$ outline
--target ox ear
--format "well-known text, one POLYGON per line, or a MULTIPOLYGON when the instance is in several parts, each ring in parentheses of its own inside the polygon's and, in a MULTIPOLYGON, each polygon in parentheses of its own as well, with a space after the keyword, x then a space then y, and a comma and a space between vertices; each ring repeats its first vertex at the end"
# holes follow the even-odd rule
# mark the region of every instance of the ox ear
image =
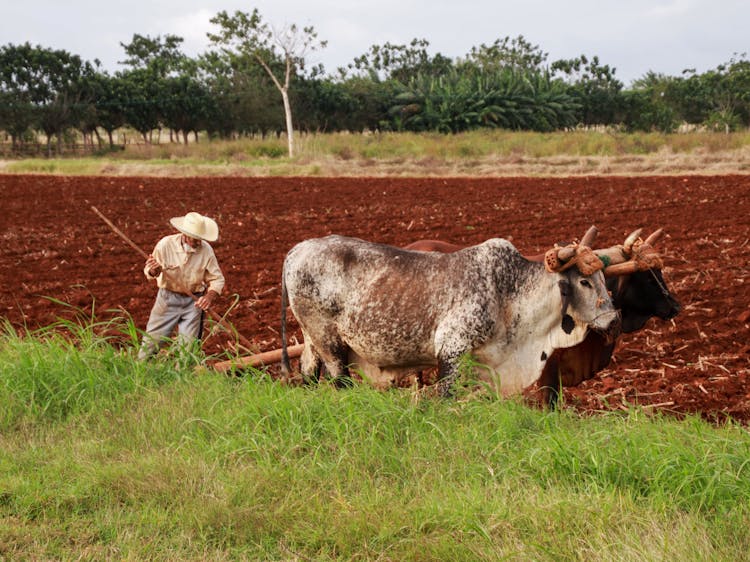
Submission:
POLYGON ((567 313, 567 309, 570 302, 571 288, 569 281, 567 279, 563 279, 558 282, 561 296, 562 310, 562 322, 561 327, 566 334, 570 334, 573 330, 575 324, 573 318, 567 313))

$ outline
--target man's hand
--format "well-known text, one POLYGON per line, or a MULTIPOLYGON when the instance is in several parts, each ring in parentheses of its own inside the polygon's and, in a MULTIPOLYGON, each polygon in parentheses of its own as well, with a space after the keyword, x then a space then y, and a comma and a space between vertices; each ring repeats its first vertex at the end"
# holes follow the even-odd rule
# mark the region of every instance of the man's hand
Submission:
POLYGON ((205 294, 196 300, 195 305, 205 311, 207 311, 212 306, 215 299, 219 296, 216 292, 212 290, 208 290, 205 294))
POLYGON ((149 254, 146 263, 146 268, 149 273, 152 277, 157 277, 161 273, 162 269, 158 262, 156 260, 153 255, 149 254))

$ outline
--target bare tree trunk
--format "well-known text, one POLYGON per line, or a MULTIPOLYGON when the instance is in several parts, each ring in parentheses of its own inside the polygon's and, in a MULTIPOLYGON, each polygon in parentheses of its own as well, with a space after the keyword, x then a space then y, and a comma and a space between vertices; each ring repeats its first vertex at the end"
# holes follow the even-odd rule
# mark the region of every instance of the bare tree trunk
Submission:
POLYGON ((291 107, 288 94, 288 90, 285 88, 281 90, 285 114, 287 134, 288 138, 288 154, 291 159, 294 155, 294 136, 291 107))

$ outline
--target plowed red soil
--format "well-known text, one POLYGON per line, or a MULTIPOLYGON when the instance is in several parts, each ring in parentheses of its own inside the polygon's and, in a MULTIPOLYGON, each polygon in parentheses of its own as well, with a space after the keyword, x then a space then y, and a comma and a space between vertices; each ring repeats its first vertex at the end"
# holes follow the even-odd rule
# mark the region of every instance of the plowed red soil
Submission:
MULTIPOLYGON (((632 403, 675 414, 698 413, 711 420, 750 420, 750 176, 616 177, 465 179, 312 178, 148 178, 21 176, 0 176, 1 209, 0 218, 0 313, 15 326, 41 327, 71 312, 47 297, 61 301, 104 319, 115 309, 126 310, 143 329, 156 291, 142 275, 143 259, 90 209, 93 204, 147 253, 161 236, 173 232, 167 220, 195 209, 218 220, 222 235, 214 247, 227 279, 227 296, 220 301, 217 312, 229 311, 227 319, 261 351, 279 348, 280 270, 285 253, 300 239, 338 233, 399 246, 424 237, 468 245, 496 236, 511 239, 523 254, 541 253, 556 241, 579 238, 592 223, 600 228, 598 247, 621 243, 629 232, 642 225, 648 233, 662 226, 669 235, 657 245, 665 257, 664 277, 684 308, 673 321, 650 320, 642 331, 620 338, 611 367, 579 387, 565 390, 565 404, 584 412, 623 408, 632 403)), ((218 353, 229 345, 227 334, 217 333, 204 342, 207 353, 218 353)), ((295 323, 290 333, 301 339, 295 323)))

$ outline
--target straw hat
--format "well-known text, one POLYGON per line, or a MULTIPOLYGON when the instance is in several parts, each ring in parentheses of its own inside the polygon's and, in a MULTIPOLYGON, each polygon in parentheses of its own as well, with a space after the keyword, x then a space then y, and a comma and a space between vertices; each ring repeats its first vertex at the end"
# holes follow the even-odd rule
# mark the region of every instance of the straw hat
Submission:
POLYGON ((170 219, 171 225, 179 231, 188 236, 211 242, 218 240, 219 231, 217 223, 213 219, 204 216, 196 212, 189 212, 183 217, 174 217, 170 219))

